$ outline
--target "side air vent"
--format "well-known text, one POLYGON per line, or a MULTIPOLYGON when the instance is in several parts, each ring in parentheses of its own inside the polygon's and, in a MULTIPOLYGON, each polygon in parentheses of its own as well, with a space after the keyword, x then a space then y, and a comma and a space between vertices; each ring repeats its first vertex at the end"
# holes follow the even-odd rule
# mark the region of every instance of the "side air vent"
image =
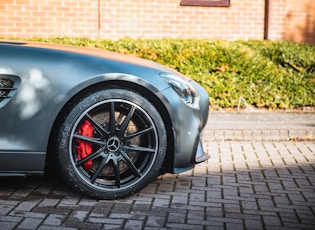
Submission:
POLYGON ((14 82, 12 80, 8 79, 0 79, 0 102, 7 98, 9 98, 8 94, 9 94, 11 90, 16 90, 12 87, 14 86, 14 82))
POLYGON ((17 76, 11 75, 1 75, 0 73, 0 107, 1 107, 9 101, 9 99, 13 97, 17 90, 17 88, 20 84, 20 80, 17 76))

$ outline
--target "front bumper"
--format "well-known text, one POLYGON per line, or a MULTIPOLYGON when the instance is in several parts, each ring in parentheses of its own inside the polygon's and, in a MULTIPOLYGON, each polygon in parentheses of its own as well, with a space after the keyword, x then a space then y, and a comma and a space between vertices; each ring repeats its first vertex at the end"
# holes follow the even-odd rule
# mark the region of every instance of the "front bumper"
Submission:
POLYGON ((194 82, 190 82, 198 93, 199 97, 199 109, 194 109, 186 105, 177 95, 172 89, 168 89, 163 93, 167 96, 169 104, 170 102, 169 113, 171 117, 172 124, 172 128, 174 139, 174 151, 172 171, 171 173, 178 173, 192 169, 197 163, 201 163, 209 158, 209 156, 204 150, 201 135, 201 133, 205 126, 208 118, 209 106, 209 98, 208 94, 201 86, 194 82))

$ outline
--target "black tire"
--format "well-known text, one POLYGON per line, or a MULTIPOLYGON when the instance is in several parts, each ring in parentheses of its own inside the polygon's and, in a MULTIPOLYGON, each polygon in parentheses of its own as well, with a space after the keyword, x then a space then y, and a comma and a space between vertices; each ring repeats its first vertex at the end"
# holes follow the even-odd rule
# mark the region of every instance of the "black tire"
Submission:
POLYGON ((64 121, 60 127, 57 142, 57 165, 61 174, 65 181, 77 189, 88 195, 101 199, 113 199, 124 198, 133 194, 139 191, 151 182, 158 176, 165 157, 167 140, 165 127, 162 119, 156 108, 146 99, 137 93, 124 89, 104 89, 87 96, 78 102, 65 117, 64 121))

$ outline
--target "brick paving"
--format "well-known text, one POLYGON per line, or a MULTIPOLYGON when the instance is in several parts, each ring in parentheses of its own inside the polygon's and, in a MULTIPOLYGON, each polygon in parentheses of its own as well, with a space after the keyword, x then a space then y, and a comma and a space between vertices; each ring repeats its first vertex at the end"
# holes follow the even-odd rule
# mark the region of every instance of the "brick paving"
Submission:
MULTIPOLYGON (((264 140, 267 136, 263 134, 261 140, 250 140, 250 136, 246 136, 245 140, 232 140, 237 136, 215 140, 209 134, 213 131, 207 127, 205 138, 205 147, 212 156, 208 161, 198 165, 195 169, 176 175, 167 174, 159 177, 156 181, 149 185, 138 194, 123 200, 110 201, 93 199, 72 191, 62 182, 57 178, 52 177, 36 178, 0 178, 0 229, 57 229, 160 229, 190 229, 194 230, 227 229, 315 229, 315 141, 264 140)), ((247 134, 246 130, 240 128, 239 132, 247 134)), ((258 132, 263 133, 261 129, 247 132, 258 132)), ((233 130, 225 130, 225 132, 237 132, 233 130)))
POLYGON ((234 141, 214 142, 207 141, 206 147, 213 157, 206 162, 199 165, 193 170, 177 175, 165 174, 138 194, 126 199, 113 201, 95 200, 72 191, 64 184, 55 178, 0 178, 0 229, 191 229, 195 230, 200 229, 315 229, 315 142, 310 141, 302 142, 285 141, 279 142, 238 142, 234 141))

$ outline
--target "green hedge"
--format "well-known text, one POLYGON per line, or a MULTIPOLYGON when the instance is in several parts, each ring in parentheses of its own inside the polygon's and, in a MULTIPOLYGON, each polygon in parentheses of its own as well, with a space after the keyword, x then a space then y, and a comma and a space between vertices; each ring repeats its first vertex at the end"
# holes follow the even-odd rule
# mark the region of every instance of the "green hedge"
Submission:
POLYGON ((308 106, 315 107, 315 46, 290 42, 252 41, 230 41, 198 40, 175 40, 171 39, 153 40, 143 40, 123 39, 115 41, 107 40, 94 40, 79 38, 54 38, 50 39, 34 39, 38 41, 42 41, 88 47, 93 47, 132 55, 155 61, 173 68, 197 81, 206 89, 210 96, 210 102, 215 107, 225 108, 238 107, 240 99, 257 108, 280 109, 289 109, 308 106))

